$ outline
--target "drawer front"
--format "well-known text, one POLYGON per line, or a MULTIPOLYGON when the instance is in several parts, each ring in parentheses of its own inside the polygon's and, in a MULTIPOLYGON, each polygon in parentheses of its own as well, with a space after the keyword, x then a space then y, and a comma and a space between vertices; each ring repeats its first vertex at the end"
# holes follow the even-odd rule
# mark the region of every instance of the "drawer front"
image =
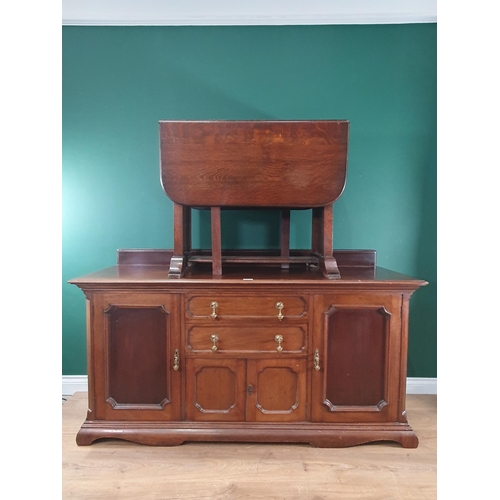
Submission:
POLYGON ((306 326, 282 326, 274 328, 270 327, 212 327, 192 326, 187 332, 188 352, 220 353, 253 352, 278 353, 293 353, 297 354, 304 353, 306 349, 306 326))
POLYGON ((306 298, 299 296, 275 295, 270 296, 220 295, 214 293, 213 295, 192 295, 187 297, 186 302, 186 317, 189 318, 221 319, 226 318, 275 318, 279 321, 289 318, 303 318, 307 315, 308 303, 306 298))

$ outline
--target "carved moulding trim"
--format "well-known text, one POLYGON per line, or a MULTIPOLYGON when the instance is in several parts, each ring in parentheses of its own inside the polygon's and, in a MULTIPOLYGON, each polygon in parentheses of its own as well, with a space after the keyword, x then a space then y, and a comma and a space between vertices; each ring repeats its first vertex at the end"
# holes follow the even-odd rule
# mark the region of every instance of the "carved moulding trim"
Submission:
POLYGON ((331 412, 380 412, 384 407, 388 406, 388 402, 383 399, 379 401, 376 405, 363 405, 365 406, 357 405, 335 405, 325 398, 323 404, 328 407, 331 412))
POLYGON ((114 410, 163 410, 171 401, 167 398, 163 399, 159 404, 142 404, 118 403, 113 397, 109 397, 106 401, 114 410))

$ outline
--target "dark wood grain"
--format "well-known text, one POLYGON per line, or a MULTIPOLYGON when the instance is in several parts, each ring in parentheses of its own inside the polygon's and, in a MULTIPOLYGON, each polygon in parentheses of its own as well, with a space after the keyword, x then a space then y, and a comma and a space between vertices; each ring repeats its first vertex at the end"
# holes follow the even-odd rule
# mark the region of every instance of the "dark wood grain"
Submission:
POLYGON ((67 281, 80 287, 86 294, 106 290, 150 291, 154 290, 171 293, 177 293, 185 287, 198 291, 217 290, 231 293, 235 285, 243 284, 247 285, 251 284, 254 291, 272 293, 286 290, 290 292, 300 287, 301 291, 321 291, 344 290, 372 291, 379 290, 411 292, 428 283, 423 280, 415 278, 380 267, 373 268, 360 266, 342 267, 342 278, 338 280, 327 280, 317 268, 292 267, 285 273, 278 267, 236 266, 228 266, 225 274, 219 277, 213 277, 210 268, 187 269, 186 274, 180 279, 169 279, 169 268, 162 265, 125 265, 123 266, 113 266, 67 281))
POLYGON ((302 319, 307 316, 308 306, 308 300, 304 297, 287 293, 275 294, 255 294, 248 289, 244 295, 221 294, 214 290, 208 294, 187 296, 185 309, 187 318, 205 318, 213 325, 224 325, 225 320, 237 318, 267 320, 277 327, 282 326, 292 319, 302 319), (211 319, 212 310, 210 305, 214 300, 218 305, 216 310, 217 318, 211 319), (283 305, 281 312, 284 318, 280 321, 278 317, 279 311, 276 306, 280 301, 283 305))
POLYGON ((213 344, 210 336, 214 334, 218 336, 217 349, 213 356, 219 356, 224 353, 248 355, 250 353, 260 354, 264 353, 278 355, 277 346, 275 335, 280 334, 283 338, 281 355, 292 353, 298 354, 305 353, 307 340, 307 326, 292 326, 286 325, 274 326, 243 326, 239 325, 227 326, 215 326, 199 325, 195 324, 189 326, 187 332, 187 345, 188 353, 199 353, 212 354, 211 349, 213 344))
MULTIPOLYGON (((173 249, 119 249, 117 252, 117 265, 160 265, 169 266, 173 253, 173 249)), ((339 267, 362 267, 375 268, 376 262, 376 250, 349 250, 335 249, 333 253, 338 263, 339 267)), ((225 249, 222 253, 222 257, 241 256, 252 256, 256 254, 262 257, 279 257, 279 252, 271 250, 231 250, 225 249)), ((308 257, 310 252, 309 250, 290 250, 291 255, 308 257)), ((196 252, 198 256, 205 256, 209 257, 211 252, 207 250, 198 249, 196 252)))
MULTIPOLYGON (((212 275, 222 275, 221 208, 261 208, 278 207, 282 209, 280 268, 287 269, 298 259, 289 255, 290 208, 313 208, 313 237, 310 263, 315 263, 328 279, 340 279, 340 272, 332 248, 333 221, 332 206, 345 187, 349 122, 341 120, 319 120, 313 121, 160 121, 161 180, 164 191, 174 201, 174 254, 171 261, 170 278, 180 278, 191 263, 197 262, 196 252, 191 252, 191 232, 190 207, 210 207, 212 240, 211 259, 212 275)), ((252 263, 263 264, 270 262, 257 254, 252 263)))
POLYGON ((406 447, 416 447, 419 441, 407 421, 405 407, 406 361, 408 341, 408 305, 412 293, 426 282, 373 266, 376 258, 373 251, 345 251, 339 261, 353 265, 344 267, 339 280, 328 280, 317 267, 294 267, 229 266, 224 276, 213 276, 211 269, 189 268, 185 277, 169 278, 168 251, 120 252, 122 264, 71 281, 84 291, 88 299, 89 407, 87 418, 77 435, 77 444, 87 445, 100 438, 113 437, 151 445, 176 445, 189 441, 303 442, 318 446, 346 446, 383 440, 393 440, 406 447), (276 305, 283 302, 281 320, 276 305))
POLYGON ((385 389, 387 358, 387 343, 389 339, 389 323, 391 314, 383 307, 351 306, 331 306, 325 314, 325 330, 326 350, 324 354, 327 360, 325 377, 328 381, 325 391, 325 401, 332 410, 340 406, 376 406, 386 399, 385 389))
POLYGON ((119 249, 117 252, 117 265, 157 265, 170 266, 170 262, 173 255, 173 249, 119 249))
POLYGON ((113 400, 116 406, 138 405, 160 405, 164 400, 168 399, 166 375, 167 371, 167 356, 168 314, 162 307, 146 308, 137 308, 112 306, 106 313, 108 321, 109 343, 108 356, 108 384, 109 398, 113 400), (142 362, 147 359, 147 363, 142 362))
POLYGON ((180 372, 173 369, 175 349, 180 350, 180 327, 178 314, 179 300, 175 294, 141 293, 117 293, 109 291, 93 297, 90 301, 90 312, 88 327, 89 343, 91 347, 88 370, 91 375, 93 398, 89 402, 89 419, 120 420, 130 420, 139 419, 148 421, 162 419, 179 419, 181 414, 180 372))
POLYGON ((212 274, 215 276, 220 276, 222 273, 222 258, 221 227, 221 211, 220 207, 211 206, 211 228, 212 250, 212 274))
POLYGON ((251 384, 254 388, 247 400, 247 420, 253 422, 298 422, 307 420, 307 392, 306 388, 307 370, 305 358, 295 359, 286 359, 256 359, 247 361, 247 385, 251 384))
POLYGON ((281 216, 281 246, 280 244, 281 252, 281 257, 285 259, 285 262, 281 263, 281 269, 289 269, 289 261, 287 261, 290 256, 290 209, 283 209, 281 216))
POLYGON ((324 206, 336 200, 344 189, 346 177, 347 151, 349 122, 340 120, 326 121, 215 121, 211 122, 175 121, 160 121, 161 180, 163 188, 168 196, 177 204, 195 207, 213 206, 224 207, 303 207, 324 206))
POLYGON ((181 220, 181 224, 174 226, 174 253, 176 254, 191 250, 191 207, 183 206, 174 203, 174 220, 181 220))
POLYGON ((417 447, 418 439, 406 420, 404 393, 408 339, 408 304, 412 293, 426 282, 375 267, 375 251, 333 251, 333 204, 345 186, 349 124, 345 121, 243 121, 187 122, 160 122, 161 180, 165 192, 174 202, 174 250, 118 251, 118 265, 69 281, 82 289, 87 298, 89 385, 89 408, 87 418, 77 436, 77 443, 85 446, 100 438, 119 438, 150 445, 177 445, 187 441, 308 442, 315 446, 345 446, 390 439, 406 447, 417 447), (222 251, 221 208, 279 207, 282 213, 280 251, 222 251), (312 208, 311 249, 290 251, 290 209, 312 208), (191 211, 192 207, 210 207, 212 248, 208 251, 191 248, 191 211))
POLYGON ((245 384, 246 376, 245 361, 237 359, 206 358, 200 357, 187 359, 186 379, 188 382, 186 386, 186 397, 187 419, 194 421, 208 421, 212 422, 221 421, 242 421, 245 417, 246 397, 245 384))

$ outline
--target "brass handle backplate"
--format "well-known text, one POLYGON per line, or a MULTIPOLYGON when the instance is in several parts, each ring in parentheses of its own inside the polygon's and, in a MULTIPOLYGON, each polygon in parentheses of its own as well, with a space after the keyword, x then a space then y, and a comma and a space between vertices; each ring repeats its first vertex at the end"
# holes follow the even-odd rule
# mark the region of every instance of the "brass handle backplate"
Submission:
POLYGON ((283 307, 284 309, 284 305, 282 302, 278 302, 275 304, 275 308, 278 310, 278 314, 277 317, 280 322, 284 317, 282 313, 283 307))
POLYGON ((279 345, 276 348, 276 349, 278 352, 282 352, 283 350, 283 346, 282 348, 281 344, 283 341, 283 336, 281 335, 276 335, 274 338, 275 342, 279 345))
POLYGON ((210 338, 213 343, 213 345, 211 348, 212 351, 215 352, 218 350, 217 343, 219 339, 217 335, 213 334, 210 338))
POLYGON ((320 370, 320 366, 319 364, 320 362, 319 351, 317 348, 314 353, 314 368, 317 372, 318 371, 320 370))
POLYGON ((174 363, 173 368, 176 372, 177 371, 179 370, 180 358, 178 349, 175 349, 174 354, 174 363))
POLYGON ((210 308, 212 309, 211 318, 215 320, 217 318, 217 314, 216 309, 218 308, 218 304, 216 301, 212 301, 210 304, 210 308))

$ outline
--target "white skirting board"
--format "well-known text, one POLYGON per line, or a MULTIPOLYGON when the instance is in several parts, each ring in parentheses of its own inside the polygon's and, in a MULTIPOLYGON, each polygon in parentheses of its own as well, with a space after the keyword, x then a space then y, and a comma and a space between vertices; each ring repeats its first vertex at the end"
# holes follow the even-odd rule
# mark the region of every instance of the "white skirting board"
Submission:
POLYGON ((63 374, 62 379, 62 396, 72 396, 76 392, 88 392, 88 377, 85 375, 70 375, 64 376, 63 374))
MULTIPOLYGON (((426 378, 412 377, 407 379, 407 394, 437 394, 437 378, 426 378)), ((75 376, 62 376, 62 396, 70 396, 77 392, 87 392, 88 388, 87 383, 87 375, 77 375, 75 376)))

